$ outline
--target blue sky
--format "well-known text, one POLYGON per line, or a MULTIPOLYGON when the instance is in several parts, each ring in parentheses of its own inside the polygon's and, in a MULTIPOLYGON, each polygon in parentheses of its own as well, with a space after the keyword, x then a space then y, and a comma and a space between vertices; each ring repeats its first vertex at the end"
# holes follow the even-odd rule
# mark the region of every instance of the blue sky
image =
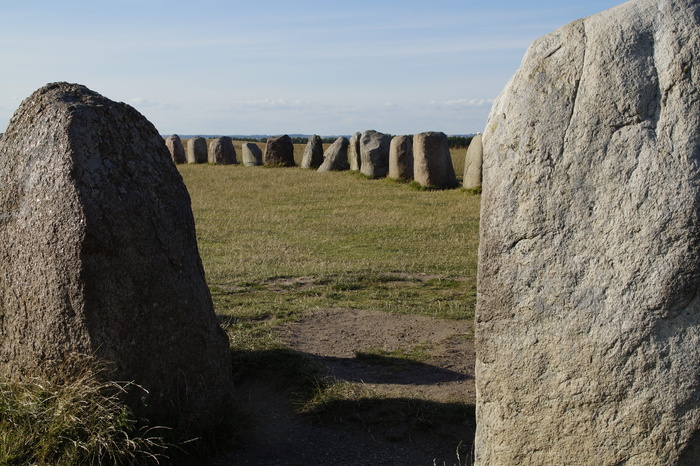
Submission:
POLYGON ((536 38, 574 20, 620 4, 622 0, 589 0, 585 2, 493 0, 314 1, 274 0, 245 1, 201 0, 196 1, 144 0, 41 1, 27 0, 0 3, 0 61, 3 70, 0 91, 0 133, 21 101, 44 84, 56 81, 79 82, 111 99, 130 103, 148 118, 162 134, 346 134, 371 129, 400 135, 435 130, 451 134, 475 133, 483 129, 491 104, 516 69, 528 45, 536 38))

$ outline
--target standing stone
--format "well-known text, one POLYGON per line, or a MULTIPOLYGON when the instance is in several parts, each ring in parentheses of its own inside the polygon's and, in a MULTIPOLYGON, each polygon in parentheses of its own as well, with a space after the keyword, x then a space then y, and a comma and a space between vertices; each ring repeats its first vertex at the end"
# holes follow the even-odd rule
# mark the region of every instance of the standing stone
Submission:
POLYGON ((328 148, 324 154, 324 161, 318 170, 319 172, 332 171, 343 171, 349 169, 348 156, 348 150, 349 142, 347 138, 341 136, 328 148))
POLYGON ((244 166, 263 166, 262 157, 262 152, 260 148, 254 143, 242 143, 242 162, 244 166))
POLYGON ((321 137, 317 135, 312 135, 309 139, 305 147, 303 155, 301 167, 304 168, 311 168, 316 169, 322 165, 324 160, 323 145, 321 137))
POLYGON ((465 161, 465 167, 463 179, 463 187, 467 189, 472 189, 482 185, 482 170, 483 158, 482 137, 481 132, 472 138, 467 151, 465 161))
POLYGON ((51 374, 73 353, 95 356, 112 364, 116 381, 135 381, 123 396, 138 416, 145 415, 154 422, 208 423, 210 417, 224 414, 232 387, 230 352, 227 337, 218 324, 198 252, 189 195, 163 141, 154 126, 129 105, 114 102, 80 85, 55 82, 42 88, 24 100, 12 118, 0 146, 0 318, 0 376, 14 378, 51 374))
POLYGON ((294 147, 291 139, 287 134, 279 137, 272 137, 267 140, 263 157, 263 164, 269 166, 275 166, 292 167, 296 165, 294 159, 294 147))
POLYGON ((363 132, 360 138, 361 169, 361 173, 371 178, 381 178, 387 176, 389 165, 390 136, 373 130, 363 132))
POLYGON ((532 464, 700 464, 700 165, 700 64, 700 2, 688 0, 633 0, 594 16, 579 20, 535 41, 492 108, 483 137, 484 156, 476 319, 476 362, 477 408, 476 459, 479 465, 532 464))
POLYGON ((213 139, 210 143, 208 150, 208 163, 222 165, 237 164, 236 152, 230 137, 224 136, 213 139))
POLYGON ((166 139, 165 143, 171 155, 172 160, 177 164, 182 164, 187 162, 185 150, 180 138, 177 134, 173 134, 166 139))
POLYGON ((409 136, 395 136, 391 141, 390 145, 389 166, 389 173, 387 177, 402 180, 412 180, 414 167, 412 143, 412 138, 409 136))
POLYGON ((348 157, 350 169, 352 171, 360 171, 361 163, 361 156, 360 145, 361 133, 357 132, 352 135, 349 142, 348 157))
POLYGON ((444 188, 455 188, 458 184, 449 149, 449 144, 447 136, 441 132, 426 132, 415 135, 413 140, 414 162, 414 180, 425 187, 444 188))
POLYGON ((187 145, 187 163, 192 164, 206 163, 208 160, 208 151, 206 139, 201 137, 193 137, 188 140, 187 145))

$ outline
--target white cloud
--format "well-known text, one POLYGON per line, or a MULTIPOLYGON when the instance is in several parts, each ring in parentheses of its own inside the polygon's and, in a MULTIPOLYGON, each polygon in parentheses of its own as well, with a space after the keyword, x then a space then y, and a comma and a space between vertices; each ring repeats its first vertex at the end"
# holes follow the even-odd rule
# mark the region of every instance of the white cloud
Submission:
POLYGON ((452 108, 456 109, 463 108, 472 108, 477 107, 492 106, 495 100, 496 99, 482 99, 473 98, 469 99, 460 99, 441 101, 432 101, 428 102, 429 106, 437 108, 452 108))

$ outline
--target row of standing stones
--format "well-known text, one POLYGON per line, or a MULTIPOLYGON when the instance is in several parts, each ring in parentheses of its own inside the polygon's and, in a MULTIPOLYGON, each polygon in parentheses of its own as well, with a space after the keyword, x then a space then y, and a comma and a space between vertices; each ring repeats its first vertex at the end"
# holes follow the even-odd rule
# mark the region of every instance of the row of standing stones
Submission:
MULTIPOLYGON (((317 135, 311 136, 304 150, 301 167, 320 171, 359 171, 372 179, 386 177, 403 180, 414 180, 425 187, 453 188, 458 186, 450 154, 447 136, 440 132, 427 132, 418 134, 411 138, 407 136, 391 136, 372 130, 355 133, 349 140, 345 137, 340 137, 324 152, 321 138, 317 135)), ((165 141, 175 164, 191 163, 236 164, 237 159, 231 138, 223 136, 214 139, 208 144, 203 137, 189 138, 186 151, 178 135, 170 135, 165 141)), ((264 152, 254 143, 242 143, 242 162, 244 166, 295 166, 293 144, 288 135, 268 139, 264 152)), ((467 152, 463 182, 465 188, 470 189, 481 185, 482 150, 480 134, 473 138, 467 152)))

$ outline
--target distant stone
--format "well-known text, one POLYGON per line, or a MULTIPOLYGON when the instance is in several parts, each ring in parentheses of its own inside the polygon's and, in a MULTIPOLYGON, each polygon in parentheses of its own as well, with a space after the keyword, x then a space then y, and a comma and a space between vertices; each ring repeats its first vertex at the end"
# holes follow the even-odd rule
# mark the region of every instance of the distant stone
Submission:
POLYGON ((237 164, 236 152, 230 137, 222 136, 214 139, 210 142, 208 150, 208 163, 222 165, 237 164))
POLYGON ((463 187, 467 189, 472 189, 482 185, 482 169, 483 159, 482 134, 478 134, 472 138, 468 148, 465 160, 465 167, 463 179, 463 187))
POLYGON ((110 363, 115 381, 134 381, 122 396, 138 416, 146 416, 153 422, 207 424, 225 415, 232 389, 230 351, 226 335, 218 324, 196 244, 195 227, 188 193, 163 141, 154 126, 132 107, 111 101, 79 84, 55 83, 43 87, 24 100, 12 118, 0 143, 0 325, 0 377, 18 378, 53 374, 74 354, 90 355, 110 363))
POLYGON ((456 188, 458 185, 449 149, 449 144, 447 136, 441 132, 424 132, 414 136, 413 143, 414 167, 414 180, 424 187, 445 188, 456 188))
POLYGON ((388 177, 401 180, 413 180, 413 160, 412 137, 408 136, 395 136, 391 141, 390 145, 389 166, 389 170, 388 177))
POLYGON ((483 168, 476 318, 476 375, 477 399, 476 462, 480 465, 588 464, 605 465, 700 465, 700 183, 700 25, 700 2, 688 0, 632 0, 593 16, 578 20, 533 42, 519 68, 494 103, 483 134, 483 168))
POLYGON ((258 145, 254 143, 242 143, 242 162, 244 166, 263 166, 262 157, 262 152, 258 145))
POLYGON ((361 161, 360 172, 371 178, 381 178, 387 175, 389 167, 389 152, 391 139, 388 135, 372 130, 363 132, 360 138, 360 147, 361 161))
POLYGON ((267 140, 263 157, 263 164, 269 166, 275 166, 290 167, 295 166, 294 153, 294 147, 291 139, 287 134, 279 137, 270 137, 267 140))
POLYGON ((348 153, 349 166, 351 171, 360 171, 361 163, 361 156, 360 145, 361 133, 357 132, 350 138, 349 144, 348 153))
POLYGON ((348 150, 349 142, 347 138, 343 137, 339 137, 324 153, 324 161, 318 170, 319 172, 330 171, 343 171, 349 169, 348 156, 348 150))
POLYGON ((188 140, 187 145, 187 163, 194 164, 207 163, 208 159, 208 149, 206 139, 201 137, 193 137, 188 140))
POLYGON ((177 164, 182 164, 187 162, 185 150, 180 138, 177 134, 174 134, 165 139, 165 143, 171 155, 172 160, 177 164))
POLYGON ((301 167, 304 168, 311 168, 316 169, 322 165, 324 160, 323 147, 323 143, 321 137, 317 135, 312 135, 309 139, 305 148, 303 155, 301 167))

